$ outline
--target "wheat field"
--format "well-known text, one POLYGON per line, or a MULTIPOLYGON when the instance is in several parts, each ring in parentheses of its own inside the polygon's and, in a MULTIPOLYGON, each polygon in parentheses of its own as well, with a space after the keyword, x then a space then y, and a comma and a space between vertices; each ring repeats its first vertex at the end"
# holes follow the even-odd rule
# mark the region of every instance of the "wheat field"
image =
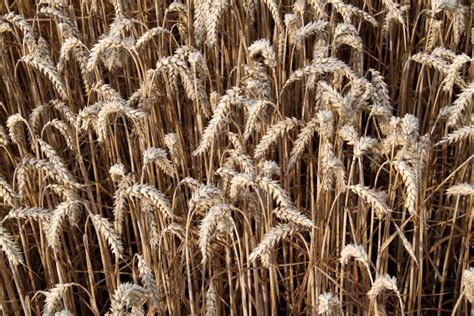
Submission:
POLYGON ((0 315, 474 315, 474 244, 472 239, 474 212, 474 116, 472 109, 474 94, 474 5, 464 0, 184 0, 180 1, 118 0, 2 0, 0 6, 0 315))

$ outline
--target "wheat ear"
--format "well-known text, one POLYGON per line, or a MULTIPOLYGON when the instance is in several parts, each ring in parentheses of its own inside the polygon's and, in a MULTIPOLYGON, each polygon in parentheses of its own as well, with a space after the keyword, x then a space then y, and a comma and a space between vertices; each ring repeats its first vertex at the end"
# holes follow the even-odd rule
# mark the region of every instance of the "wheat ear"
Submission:
POLYGON ((330 292, 325 292, 321 294, 320 294, 318 298, 318 314, 324 314, 328 316, 333 315, 343 315, 342 306, 337 296, 330 292))
POLYGON ((128 308, 135 308, 142 309, 142 307, 148 298, 148 294, 145 288, 141 286, 127 282, 119 285, 115 290, 112 298, 110 307, 110 311, 112 315, 125 315, 128 308))
MULTIPOLYGON (((260 242, 255 248, 249 256, 249 261, 254 262, 257 258, 268 255, 268 252, 275 248, 278 243, 282 240, 289 236, 293 235, 298 229, 292 224, 280 224, 274 227, 273 227, 265 234, 263 238, 260 242)), ((268 260, 262 260, 262 265, 266 268, 270 267, 268 260)))
POLYGON ((202 220, 199 229, 199 246, 201 251, 202 257, 202 263, 206 262, 211 255, 211 245, 212 237, 216 230, 218 225, 225 217, 230 216, 230 211, 234 208, 230 205, 226 204, 216 204, 210 208, 208 212, 202 220))
POLYGON ((249 47, 249 53, 251 58, 254 58, 257 54, 261 54, 264 59, 264 63, 270 67, 272 68, 276 67, 277 61, 275 52, 269 41, 265 39, 261 39, 253 42, 249 47))
POLYGON ((173 175, 175 171, 172 162, 168 158, 166 151, 160 148, 150 147, 143 152, 143 171, 150 162, 155 162, 159 169, 169 176, 173 175))
POLYGON ((169 201, 164 194, 163 194, 157 189, 148 184, 135 184, 130 187, 126 191, 128 195, 139 199, 143 199, 158 209, 166 217, 173 220, 174 216, 169 201))
POLYGON ((48 291, 41 291, 39 292, 45 295, 45 303, 43 309, 42 316, 53 316, 57 315, 57 310, 61 307, 62 303, 61 302, 66 291, 70 287, 75 284, 71 283, 67 283, 63 284, 56 284, 54 288, 53 288, 48 291))
POLYGON ((0 198, 2 198, 4 202, 11 206, 14 206, 15 202, 19 197, 17 193, 15 192, 11 186, 4 178, 0 176, 0 198))
POLYGON ((20 264, 23 264, 23 258, 21 252, 13 238, 13 237, 0 223, 0 247, 1 249, 5 254, 7 258, 11 264, 16 266, 20 264))
POLYGON ((447 192, 448 196, 474 196, 474 188, 472 184, 466 183, 460 183, 455 185, 454 185, 447 189, 447 192))
POLYGON ((470 267, 470 268, 463 271, 461 285, 462 283, 462 292, 464 293, 464 297, 472 304, 474 304, 474 267, 470 267))
POLYGON ((374 282, 371 288, 367 294, 372 301, 376 301, 375 300, 380 293, 384 290, 389 290, 394 292, 399 300, 402 315, 404 315, 404 305, 399 291, 396 282, 396 278, 394 277, 390 277, 390 275, 386 274, 385 275, 379 276, 374 282))
POLYGON ((402 161, 394 161, 393 164, 402 177, 406 190, 406 195, 405 206, 408 210, 411 216, 412 215, 416 214, 416 210, 418 198, 418 181, 415 172, 406 162, 402 161))
POLYGON ((254 158, 258 160, 259 159, 263 158, 266 152, 278 139, 278 138, 282 137, 297 125, 300 122, 295 118, 285 118, 270 127, 262 138, 258 144, 255 149, 254 158))
POLYGON ((297 225, 302 228, 307 229, 311 229, 314 225, 313 221, 310 219, 304 214, 295 208, 288 208, 280 207, 278 208, 277 208, 272 211, 275 216, 281 219, 297 225))
POLYGON ((154 275, 148 264, 145 261, 140 255, 137 255, 138 261, 138 266, 139 274, 141 281, 148 293, 151 302, 154 307, 158 308, 160 303, 159 295, 157 286, 154 275))
POLYGON ((62 99, 67 100, 67 92, 65 84, 63 80, 57 71, 56 66, 49 62, 45 59, 38 56, 26 55, 19 60, 22 61, 33 68, 36 69, 48 78, 52 82, 55 89, 58 93, 62 99))
POLYGON ((106 240, 116 258, 122 258, 124 249, 122 241, 121 241, 118 233, 114 229, 108 219, 101 216, 97 214, 92 214, 90 217, 98 235, 105 240, 106 240))
POLYGON ((383 219, 384 215, 391 213, 391 209, 388 206, 386 202, 386 195, 384 191, 377 192, 370 188, 360 184, 355 185, 351 185, 347 187, 359 196, 367 203, 370 204, 375 211, 379 219, 383 219))

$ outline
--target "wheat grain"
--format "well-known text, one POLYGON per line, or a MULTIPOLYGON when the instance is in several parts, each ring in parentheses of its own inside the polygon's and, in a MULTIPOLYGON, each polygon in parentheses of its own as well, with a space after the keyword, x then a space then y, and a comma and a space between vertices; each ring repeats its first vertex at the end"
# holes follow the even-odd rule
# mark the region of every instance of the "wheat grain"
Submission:
POLYGON ((151 29, 142 34, 135 44, 136 49, 139 49, 144 47, 144 45, 148 43, 152 38, 161 34, 167 34, 171 35, 170 31, 164 28, 158 26, 151 29))
POLYGON ((266 109, 268 105, 272 105, 274 107, 273 103, 270 102, 265 100, 259 100, 255 102, 250 104, 249 105, 249 113, 245 124, 244 135, 244 141, 248 140, 254 131, 257 125, 259 117, 263 114, 266 109))
POLYGON ((183 150, 180 142, 176 134, 172 133, 169 133, 164 136, 164 142, 170 153, 172 159, 175 164, 179 164, 178 163, 184 156, 183 150))
POLYGON ((362 40, 356 28, 351 24, 343 23, 339 23, 336 27, 332 44, 335 50, 343 45, 347 45, 357 50, 361 51, 363 48, 362 40))
POLYGON ((300 28, 296 30, 294 37, 294 41, 297 46, 300 47, 304 44, 304 40, 311 36, 320 34, 323 35, 328 25, 328 22, 324 21, 314 21, 308 23, 300 28))
POLYGON ((198 46, 204 38, 206 34, 207 13, 209 12, 209 8, 211 4, 211 0, 197 0, 194 4, 195 9, 194 12, 194 24, 193 22, 194 30, 194 36, 198 46))
POLYGON ((219 102, 208 125, 204 131, 199 145, 193 152, 192 155, 195 156, 203 154, 209 148, 216 137, 219 131, 225 126, 227 118, 231 109, 231 105, 240 105, 244 104, 243 98, 239 96, 239 89, 229 89, 224 96, 220 98, 219 102))
POLYGON ((374 18, 366 12, 352 5, 344 3, 342 0, 329 0, 328 3, 331 3, 334 7, 341 15, 342 16, 345 23, 351 23, 351 19, 353 15, 357 16, 364 19, 365 20, 374 26, 377 26, 378 24, 374 18))
POLYGON ((42 135, 46 127, 52 126, 53 127, 60 132, 60 133, 64 138, 66 142, 67 147, 73 152, 76 152, 76 145, 74 139, 75 138, 73 132, 72 128, 67 124, 64 121, 56 119, 47 122, 43 127, 42 135))
POLYGON ((161 238, 167 233, 170 232, 182 240, 186 239, 185 238, 186 232, 185 228, 181 225, 176 223, 172 223, 170 224, 162 230, 160 239, 161 238))
POLYGON ((288 192, 281 187, 278 182, 269 178, 260 176, 255 179, 256 184, 265 192, 271 196, 276 201, 278 205, 282 207, 292 209, 293 205, 289 196, 288 192))
POLYGON ((214 47, 217 43, 218 38, 217 33, 217 29, 223 13, 228 5, 227 0, 217 0, 209 2, 209 4, 206 21, 206 32, 207 38, 206 44, 210 47, 214 47))
POLYGON ((396 278, 394 277, 390 277, 390 275, 386 274, 385 275, 379 276, 374 282, 370 290, 367 294, 371 300, 375 300, 380 293, 384 290, 389 290, 394 292, 397 296, 399 300, 402 312, 404 308, 402 299, 396 283, 396 278))
POLYGON ((333 73, 345 75, 351 78, 356 78, 355 73, 351 70, 349 66, 342 61, 335 58, 329 57, 324 58, 316 58, 311 61, 311 63, 304 67, 293 72, 285 83, 282 89, 284 89, 288 86, 294 82, 301 80, 306 77, 310 76, 320 76, 324 74, 333 73))
POLYGON ((229 154, 229 159, 225 161, 227 162, 226 163, 234 165, 238 165, 241 170, 246 173, 250 175, 254 175, 255 174, 255 170, 254 163, 251 157, 243 152, 244 151, 236 150, 227 150, 226 153, 229 154))
POLYGON ((233 176, 231 181, 229 194, 230 198, 234 200, 238 198, 239 195, 242 195, 255 185, 255 184, 251 175, 244 173, 240 173, 233 176))
POLYGON ((136 127, 139 127, 141 122, 145 119, 146 115, 144 111, 136 109, 131 108, 123 103, 115 101, 107 102, 100 105, 100 109, 97 116, 97 122, 95 127, 99 142, 103 142, 107 137, 107 129, 110 116, 114 114, 121 114, 127 117, 134 123, 136 127))
POLYGON ((33 68, 36 69, 49 79, 52 82, 55 89, 62 99, 66 100, 68 96, 67 93, 65 84, 63 80, 57 71, 56 66, 51 63, 46 60, 48 59, 43 59, 37 56, 30 55, 26 55, 19 60, 22 61, 33 68))
POLYGON ((354 258, 354 260, 359 262, 368 267, 368 258, 367 254, 365 250, 361 245, 353 244, 347 244, 342 250, 340 256, 340 262, 344 265, 348 263, 350 259, 354 258))
POLYGON ((446 93, 452 90, 455 83, 456 79, 459 75, 458 74, 459 70, 462 68, 463 64, 467 63, 472 61, 470 57, 464 54, 462 54, 455 57, 455 58, 449 67, 447 74, 442 83, 443 85, 443 89, 446 93))
POLYGON ((264 161, 259 162, 258 167, 260 171, 259 171, 258 175, 268 178, 270 178, 274 175, 278 175, 277 176, 281 175, 281 168, 276 161, 266 160, 264 161))
POLYGON ((295 142, 294 141, 294 146, 290 154, 290 158, 288 163, 288 167, 291 168, 294 166, 306 147, 313 137, 314 134, 318 129, 320 122, 319 117, 314 117, 309 121, 308 121, 300 131, 295 142))
POLYGON ((13 143, 17 145, 19 145, 23 136, 22 132, 19 127, 20 127, 20 123, 24 123, 27 127, 29 125, 28 124, 26 120, 21 116, 22 115, 18 113, 8 117, 6 126, 7 126, 9 134, 9 136, 13 143))

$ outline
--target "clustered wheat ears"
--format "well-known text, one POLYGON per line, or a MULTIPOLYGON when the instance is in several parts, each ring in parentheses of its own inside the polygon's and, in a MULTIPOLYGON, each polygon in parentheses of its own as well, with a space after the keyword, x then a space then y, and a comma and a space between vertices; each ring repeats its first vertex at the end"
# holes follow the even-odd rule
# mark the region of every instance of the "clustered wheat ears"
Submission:
POLYGON ((310 315, 423 314, 468 314, 474 312, 472 238, 474 186, 473 165, 474 114, 473 13, 466 0, 399 1, 311 0, 206 0, 124 1, 39 0, 35 1, 6 1, 0 5, 0 309, 4 315, 310 315))

